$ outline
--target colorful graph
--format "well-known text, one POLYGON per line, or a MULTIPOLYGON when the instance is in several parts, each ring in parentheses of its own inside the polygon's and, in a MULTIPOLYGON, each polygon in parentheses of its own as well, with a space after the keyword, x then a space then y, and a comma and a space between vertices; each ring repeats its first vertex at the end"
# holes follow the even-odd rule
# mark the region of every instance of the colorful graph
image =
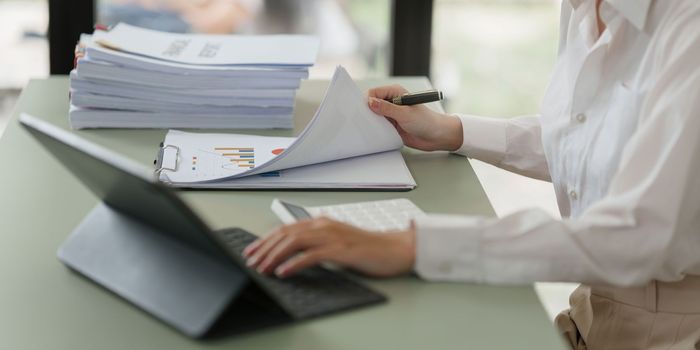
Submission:
POLYGON ((230 164, 226 164, 222 167, 227 168, 231 165, 240 168, 253 168, 255 165, 255 151, 253 147, 218 147, 214 148, 215 152, 224 157, 225 157, 230 164))

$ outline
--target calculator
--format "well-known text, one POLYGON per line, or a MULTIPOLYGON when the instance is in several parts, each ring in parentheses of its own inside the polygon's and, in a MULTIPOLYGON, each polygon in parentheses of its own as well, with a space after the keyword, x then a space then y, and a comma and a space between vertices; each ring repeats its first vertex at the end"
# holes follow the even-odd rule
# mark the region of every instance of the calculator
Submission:
POLYGON ((279 199, 274 199, 270 209, 286 224, 294 223, 299 220, 323 216, 370 231, 384 231, 404 230, 409 229, 412 219, 427 215, 410 200, 405 198, 394 199, 340 204, 321 206, 306 207, 285 202, 279 199))

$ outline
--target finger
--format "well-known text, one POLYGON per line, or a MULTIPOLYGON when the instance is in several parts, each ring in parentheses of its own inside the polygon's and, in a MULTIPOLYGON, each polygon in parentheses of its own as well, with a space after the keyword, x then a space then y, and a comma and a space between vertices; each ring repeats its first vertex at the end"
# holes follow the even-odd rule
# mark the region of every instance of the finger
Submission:
POLYGON ((326 230, 317 230, 315 231, 307 231, 299 234, 287 236, 276 245, 263 260, 260 264, 258 270, 261 273, 268 273, 274 270, 276 267, 296 253, 322 246, 332 241, 330 236, 326 230))
POLYGON ((283 234, 284 226, 281 226, 269 234, 264 237, 259 238, 250 244, 244 249, 243 253, 248 259, 253 255, 260 250, 260 248, 268 242, 272 240, 278 239, 279 235, 283 234))
POLYGON ((370 97, 369 100, 369 106, 371 110, 377 114, 393 119, 399 122, 403 121, 408 112, 407 109, 411 107, 396 105, 392 103, 378 98, 370 97))
POLYGON ((408 91, 400 85, 394 84, 395 85, 390 85, 373 88, 367 91, 368 97, 372 97, 382 99, 392 98, 406 94, 408 91))
POLYGON ((281 278, 283 278, 291 276, 306 268, 317 265, 323 262, 338 262, 333 260, 338 256, 338 248, 331 246, 326 246, 304 252, 293 257, 277 267, 275 270, 275 275, 281 278))
POLYGON ((260 246, 251 256, 247 258, 246 263, 247 267, 256 268, 265 257, 268 251, 274 247, 278 242, 285 238, 285 234, 276 234, 264 240, 264 242, 260 244, 260 246))
POLYGON ((247 258, 257 250, 262 244, 265 240, 264 238, 259 238, 244 248, 243 252, 243 256, 247 258))
POLYGON ((262 242, 257 243, 257 246, 252 248, 246 263, 249 267, 253 267, 257 266, 265 255, 282 239, 287 235, 306 230, 311 226, 313 220, 304 220, 293 224, 281 226, 272 233, 263 239, 262 242))

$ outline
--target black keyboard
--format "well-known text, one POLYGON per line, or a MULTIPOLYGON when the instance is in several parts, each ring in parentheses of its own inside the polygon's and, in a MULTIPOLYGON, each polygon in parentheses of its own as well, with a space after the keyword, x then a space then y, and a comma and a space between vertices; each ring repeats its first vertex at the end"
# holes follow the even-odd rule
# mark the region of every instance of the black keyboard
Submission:
POLYGON ((248 271, 252 280, 272 298, 291 316, 296 319, 304 319, 353 308, 386 301, 386 297, 362 285, 339 272, 331 271, 321 267, 308 268, 291 277, 282 279, 271 276, 262 275, 253 269, 247 268, 242 253, 246 246, 258 238, 256 236, 242 229, 233 228, 218 231, 228 246, 240 266, 248 271))

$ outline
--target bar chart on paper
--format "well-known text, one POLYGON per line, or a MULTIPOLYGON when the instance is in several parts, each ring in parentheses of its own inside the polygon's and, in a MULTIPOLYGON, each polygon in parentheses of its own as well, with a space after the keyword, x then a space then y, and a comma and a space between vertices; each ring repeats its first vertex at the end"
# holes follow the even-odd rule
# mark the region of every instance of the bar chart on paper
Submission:
POLYGON ((215 147, 211 149, 199 149, 191 155, 191 170, 203 176, 220 175, 230 175, 254 168, 256 164, 255 147, 247 147, 215 147))
POLYGON ((229 160, 230 164, 224 164, 223 167, 226 168, 245 168, 249 169, 255 166, 255 147, 245 147, 241 148, 233 147, 219 147, 214 150, 229 160))
POLYGON ((204 178, 232 176, 254 168, 266 162, 282 153, 285 148, 271 146, 265 147, 234 145, 236 146, 217 146, 209 148, 198 148, 188 156, 190 162, 189 167, 193 176, 197 178, 204 178))
POLYGON ((171 145, 176 143, 178 152, 164 154, 164 164, 171 164, 167 167, 174 168, 176 163, 178 170, 167 173, 171 180, 178 181, 186 180, 190 182, 197 181, 208 181, 232 177, 247 172, 255 171, 286 151, 296 138, 286 137, 263 137, 251 135, 231 134, 210 134, 188 133, 175 130, 171 130, 165 143, 171 145))

